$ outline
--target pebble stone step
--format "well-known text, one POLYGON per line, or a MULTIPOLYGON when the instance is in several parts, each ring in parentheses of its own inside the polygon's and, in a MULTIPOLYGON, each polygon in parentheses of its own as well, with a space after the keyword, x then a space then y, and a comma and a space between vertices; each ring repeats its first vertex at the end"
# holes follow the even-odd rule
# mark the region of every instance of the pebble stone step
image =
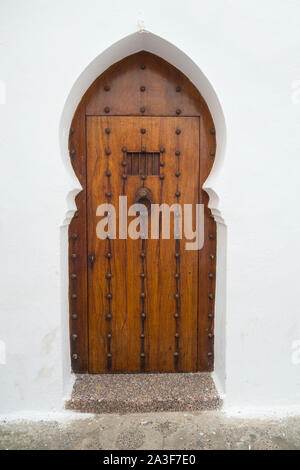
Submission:
POLYGON ((219 409, 223 403, 219 397, 210 373, 152 373, 150 374, 83 374, 77 375, 70 400, 66 402, 66 408, 78 411, 92 413, 132 413, 174 411, 202 411, 219 409))

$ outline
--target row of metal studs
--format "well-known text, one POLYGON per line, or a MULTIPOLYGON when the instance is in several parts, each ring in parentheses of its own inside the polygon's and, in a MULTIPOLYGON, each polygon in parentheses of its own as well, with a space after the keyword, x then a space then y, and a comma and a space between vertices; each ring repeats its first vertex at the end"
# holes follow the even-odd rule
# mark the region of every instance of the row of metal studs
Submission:
POLYGON ((145 287, 145 269, 146 247, 146 241, 143 237, 142 242, 141 261, 142 267, 140 276, 141 278, 141 292, 140 296, 141 300, 141 333, 140 337, 141 341, 140 348, 141 366, 141 370, 144 371, 145 369, 145 351, 144 347, 145 337, 145 322, 146 318, 145 307, 145 300, 146 296, 145 287))
MULTIPOLYGON (((72 244, 71 251, 71 261, 72 271, 70 276, 71 294, 71 307, 72 329, 72 336, 71 334, 72 342, 72 359, 77 361, 79 357, 76 346, 76 341, 78 338, 77 328, 75 328, 73 320, 78 320, 77 303, 76 282, 77 278, 76 267, 76 261, 77 257, 76 250, 76 242, 78 238, 78 234, 74 231, 71 235, 72 244)), ((76 156, 76 150, 73 144, 70 150, 70 155, 72 159, 76 156)), ((70 131, 70 136, 74 135, 75 131, 72 127, 70 131)), ((76 211, 73 218, 78 218, 78 211, 76 211)))
MULTIPOLYGON (((180 290, 180 242, 178 231, 177 222, 175 227, 174 225, 175 245, 175 257, 176 267, 174 276, 175 278, 175 290, 176 288, 175 296, 176 310, 174 315, 175 319, 175 341, 174 364, 175 370, 178 370, 179 356, 179 321, 181 313, 180 290)), ((175 150, 175 156, 177 160, 177 168, 175 174, 177 180, 176 183, 176 189, 175 196, 177 200, 177 204, 179 204, 180 193, 179 188, 179 178, 181 174, 180 169, 180 150, 175 150)), ((181 133, 181 130, 177 128, 175 132, 178 137, 181 133)), ((177 219, 180 214, 176 213, 177 219)))
MULTIPOLYGON (((104 111, 107 115, 108 114, 110 113, 110 109, 107 105, 104 109, 104 111)), ((176 109, 176 114, 177 116, 181 114, 182 113, 181 109, 176 109)), ((140 111, 141 113, 145 113, 146 110, 145 107, 140 108, 144 110, 145 111, 140 111)))
POLYGON ((111 260, 112 256, 111 247, 111 241, 108 235, 107 239, 108 245, 108 250, 106 254, 107 260, 108 260, 107 265, 107 271, 106 275, 107 283, 107 292, 106 296, 108 303, 108 311, 106 317, 107 321, 107 369, 110 370, 112 365, 111 341, 112 335, 111 323, 112 317, 111 303, 112 299, 111 284, 112 273, 111 266, 111 260))
MULTIPOLYGON (((76 250, 76 243, 78 238, 78 234, 74 231, 71 235, 72 244, 71 253, 72 266, 71 281, 71 300, 72 304, 71 308, 72 314, 72 320, 77 320, 78 316, 77 309, 77 304, 76 281, 77 277, 76 270, 76 261, 77 257, 76 250)), ((75 343, 78 338, 78 334, 74 332, 74 327, 72 327, 72 358, 76 361, 79 357, 77 351, 76 353, 76 348, 75 343)), ((77 211, 74 216, 75 218, 79 216, 77 211)))
MULTIPOLYGON (((106 274, 107 286, 107 294, 106 294, 108 309, 106 316, 107 322, 106 332, 107 340, 107 370, 111 370, 112 364, 111 342, 112 334, 112 326, 111 322, 112 318, 112 312, 111 305, 112 299, 111 282, 112 274, 111 263, 112 253, 111 244, 111 240, 108 233, 107 240, 107 250, 106 254, 107 262, 107 270, 106 274)), ((109 168, 109 157, 111 153, 109 145, 110 128, 106 128, 105 132, 107 136, 108 147, 105 148, 105 154, 107 158, 106 172, 107 182, 107 190, 105 194, 108 204, 111 200, 112 195, 111 192, 111 182, 110 178, 111 176, 111 172, 109 168)))
MULTIPOLYGON (((146 242, 145 238, 142 238, 141 257, 141 275, 140 273, 141 281, 141 291, 140 295, 141 303, 141 323, 140 346, 140 363, 141 371, 145 371, 145 322, 146 318, 145 305, 146 292, 145 291, 145 269, 146 247, 146 242)), ((142 128, 140 129, 141 135, 141 142, 142 150, 144 150, 143 145, 143 135, 146 134, 146 129, 142 128)), ((140 175, 143 182, 144 187, 144 182, 146 178, 146 175, 140 175)))
POLYGON ((127 157, 126 159, 127 153, 127 149, 124 145, 122 148, 123 155, 123 159, 121 164, 124 170, 123 175, 122 173, 123 185, 123 195, 125 195, 125 192, 127 177, 126 169, 127 165, 127 157))

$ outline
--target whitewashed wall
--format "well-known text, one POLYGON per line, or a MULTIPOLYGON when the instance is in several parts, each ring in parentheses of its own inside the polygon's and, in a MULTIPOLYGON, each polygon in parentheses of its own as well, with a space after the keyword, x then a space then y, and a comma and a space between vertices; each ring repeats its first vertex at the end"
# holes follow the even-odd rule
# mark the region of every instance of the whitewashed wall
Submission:
POLYGON ((106 68, 112 60, 144 48, 155 52, 181 68, 198 85, 214 112, 218 139, 218 153, 214 170, 207 183, 212 205, 218 221, 224 220, 226 226, 219 224, 219 273, 216 339, 216 380, 226 391, 226 406, 235 408, 294 409, 300 402, 300 298, 299 277, 300 121, 300 2, 296 0, 190 0, 138 1, 110 0, 11 0, 0 4, 0 143, 1 165, 0 234, 1 238, 0 413, 51 410, 61 409, 72 378, 69 371, 66 257, 66 227, 73 205, 73 196, 79 188, 67 160, 66 137, 67 128, 78 99, 94 75, 106 68), (136 32, 145 29, 152 34, 136 32))

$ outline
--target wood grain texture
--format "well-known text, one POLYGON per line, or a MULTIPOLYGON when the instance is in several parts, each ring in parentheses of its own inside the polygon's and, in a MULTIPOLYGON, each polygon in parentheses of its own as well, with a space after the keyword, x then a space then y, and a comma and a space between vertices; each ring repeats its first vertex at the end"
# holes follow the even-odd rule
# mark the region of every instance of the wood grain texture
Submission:
MULTIPOLYGON (((128 116, 122 125, 117 125, 119 136, 124 135, 129 139, 135 139, 135 124, 130 124, 130 116, 148 118, 158 116, 177 121, 190 116, 197 118, 200 161, 198 186, 194 190, 199 202, 205 203, 205 242, 196 262, 192 259, 179 267, 186 274, 180 280, 181 308, 189 311, 189 300, 182 294, 193 286, 198 298, 197 334, 196 343, 191 338, 195 329, 195 314, 188 314, 186 327, 178 323, 180 351, 177 366, 177 370, 213 370, 213 329, 216 253, 216 225, 208 207, 208 196, 201 188, 213 165, 216 146, 214 124, 207 105, 194 85, 178 70, 160 58, 143 51, 126 58, 111 67, 95 81, 86 93, 78 107, 71 126, 69 142, 70 155, 73 167, 83 189, 76 199, 78 211, 69 226, 70 324, 72 366, 75 372, 96 372, 100 370, 121 371, 140 371, 142 362, 140 356, 140 329, 133 331, 140 320, 140 305, 136 300, 136 289, 141 287, 141 280, 130 267, 129 259, 136 266, 142 266, 139 255, 141 240, 113 240, 115 253, 110 262, 111 270, 118 274, 111 281, 112 301, 112 328, 116 331, 121 324, 123 333, 110 339, 111 359, 107 360, 107 343, 108 325, 100 312, 91 314, 88 310, 97 301, 104 312, 107 306, 107 283, 104 275, 107 268, 106 241, 95 248, 102 262, 91 267, 87 266, 87 219, 90 225, 90 214, 95 210, 86 194, 93 188, 104 197, 106 178, 103 173, 106 169, 101 156, 107 145, 111 146, 111 156, 120 151, 120 138, 114 138, 114 116, 128 116), (87 123, 95 116, 103 116, 98 123, 87 139, 85 134, 87 123), (93 169, 87 160, 86 147, 97 156, 93 169), (100 277, 97 286, 98 292, 92 290, 90 275, 100 277), (124 283, 127 287, 126 300, 116 294, 124 283), (100 180, 100 187, 93 187, 93 171, 100 180), (189 271, 187 265, 193 266, 191 280, 187 275, 189 271), (111 127, 111 134, 105 134, 106 127, 111 127), (77 239, 72 238, 73 233, 77 233, 77 239), (87 178, 91 186, 87 187, 87 178), (195 269, 198 277, 195 281, 195 269)), ((170 310, 172 301, 162 302, 161 292, 169 293, 175 288, 173 279, 165 271, 166 279, 161 280, 162 269, 161 260, 166 259, 171 268, 175 267, 173 255, 175 240, 171 249, 168 240, 146 240, 145 272, 152 280, 145 284, 146 294, 145 309, 152 310, 152 328, 147 328, 148 316, 145 321, 145 370, 174 370, 174 361, 169 358, 169 351, 174 349, 174 342, 160 340, 161 332, 169 329, 170 337, 175 334, 174 323, 161 316, 161 311, 170 310), (157 263, 149 262, 153 259, 157 259, 157 263)), ((135 143, 138 152, 141 146, 152 147, 156 140, 168 141, 168 147, 182 145, 185 153, 190 151, 188 145, 180 133, 169 138, 164 126, 171 126, 162 120, 158 126, 154 121, 148 125, 150 132, 139 136, 135 143)), ((168 176, 162 183, 157 176, 152 176, 152 192, 161 201, 171 197, 173 180, 168 176)), ((130 177, 130 197, 142 182, 136 174, 130 177)), ((120 160, 110 158, 111 170, 114 175, 121 174, 120 160)), ((120 181, 111 178, 112 201, 120 192, 120 181)), ((186 180, 180 189, 182 194, 190 183, 188 172, 194 170, 192 165, 181 178, 186 180)), ((174 169, 170 166, 163 170, 167 175, 174 169)), ((124 186, 121 181, 121 193, 124 186)))
POLYGON ((177 248, 172 231, 170 239, 146 240, 143 249, 141 240, 128 240, 112 239, 108 248, 108 241, 99 240, 96 235, 97 218, 96 211, 99 205, 107 202, 107 191, 111 192, 109 202, 118 208, 118 198, 122 193, 123 155, 121 150, 123 146, 133 152, 138 152, 141 146, 156 151, 163 147, 162 158, 165 162, 160 175, 148 175, 144 181, 137 175, 128 175, 124 192, 128 199, 128 207, 134 203, 136 192, 143 184, 152 191, 155 203, 179 204, 197 204, 199 196, 199 117, 95 117, 89 116, 87 120, 87 169, 88 253, 95 254, 95 262, 88 272, 89 338, 89 371, 94 372, 136 372, 141 370, 141 345, 140 336, 142 332, 141 313, 145 313, 145 370, 153 372, 197 371, 197 318, 198 290, 194 288, 198 283, 198 264, 199 252, 185 250, 185 238, 180 241, 181 249, 177 248), (176 307, 176 262, 175 253, 180 250, 180 278, 179 282, 180 308, 176 307), (179 335, 179 355, 177 368, 174 360, 176 331, 179 335), (145 281, 141 280, 142 265, 141 252, 145 252, 145 281), (107 364, 107 353, 112 353, 111 368, 107 364), (140 297, 143 291, 146 295, 144 309, 140 297), (181 176, 177 178, 175 174, 180 163, 181 176), (111 321, 106 319, 110 304, 111 321), (111 335, 111 348, 109 349, 107 335, 111 335), (174 316, 179 311, 178 328, 174 316), (109 282, 106 278, 108 272, 113 276, 109 282), (105 130, 108 126, 111 132, 107 137, 105 130), (179 126, 181 134, 176 137, 176 130, 179 126), (141 128, 147 130, 141 139, 141 128), (112 294, 112 300, 107 299, 108 292, 112 294), (176 190, 180 190, 180 197, 176 197, 176 190), (111 257, 109 262, 106 257, 109 252, 111 257), (181 151, 177 157, 175 151, 181 151))

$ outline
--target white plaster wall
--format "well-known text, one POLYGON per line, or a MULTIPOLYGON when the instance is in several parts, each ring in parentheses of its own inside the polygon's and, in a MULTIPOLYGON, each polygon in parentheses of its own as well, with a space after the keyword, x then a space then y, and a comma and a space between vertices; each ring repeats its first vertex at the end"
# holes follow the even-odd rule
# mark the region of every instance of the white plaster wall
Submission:
MULTIPOLYGON (((71 191, 76 192, 79 186, 67 165, 64 130, 75 104, 72 100, 80 88, 82 73, 97 57, 117 42, 143 28, 177 46, 188 58, 184 72, 193 74, 192 62, 198 66, 210 82, 212 103, 214 90, 224 113, 225 123, 220 110, 215 110, 219 149, 216 165, 207 185, 216 214, 223 219, 227 227, 218 225, 222 244, 218 247, 223 267, 227 258, 227 273, 219 276, 216 340, 216 377, 226 392, 226 407, 247 408, 296 407, 300 401, 300 364, 292 361, 293 343, 300 339, 299 290, 299 241, 300 222, 298 217, 300 154, 300 93, 296 92, 300 76, 300 2, 296 0, 209 0, 120 1, 72 0, 11 0, 0 4, 0 122, 1 187, 0 212, 1 254, 0 339, 6 344, 6 361, 0 360, 0 413, 61 409, 72 378, 69 372, 66 265, 66 223, 72 207, 71 191), (226 122, 226 150, 224 143, 226 122)), ((167 45, 161 56, 171 53, 167 45)), ((148 46, 156 38, 149 35, 148 46)), ((177 53, 172 60, 176 66, 177 53)), ((125 46, 134 49, 135 43, 125 46)))

